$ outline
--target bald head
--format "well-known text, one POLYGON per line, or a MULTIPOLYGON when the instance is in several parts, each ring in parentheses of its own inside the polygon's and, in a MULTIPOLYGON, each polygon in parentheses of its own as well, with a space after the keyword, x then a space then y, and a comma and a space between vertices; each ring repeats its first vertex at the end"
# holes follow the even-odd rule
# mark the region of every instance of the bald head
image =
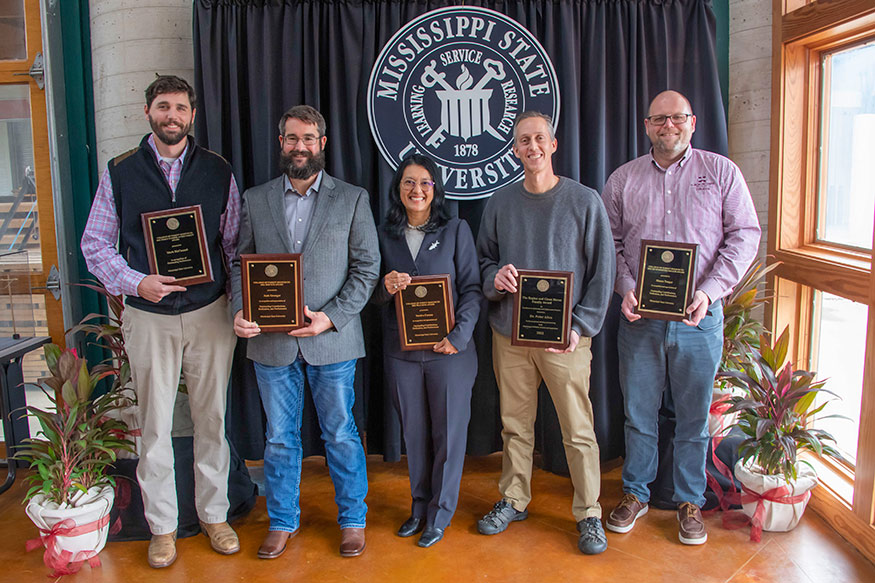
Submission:
POLYGON ((652 154, 656 160, 662 167, 666 168, 681 158, 686 151, 690 144, 692 135, 695 131, 696 118, 692 113, 692 109, 688 100, 678 92, 669 90, 661 92, 652 101, 649 110, 648 116, 645 120, 645 130, 653 145, 652 154))
POLYGON ((692 108, 690 102, 685 96, 678 92, 673 90, 667 90, 658 94, 652 101, 649 108, 648 116, 657 114, 663 110, 667 110, 681 105, 681 109, 678 109, 672 113, 692 113, 692 108))

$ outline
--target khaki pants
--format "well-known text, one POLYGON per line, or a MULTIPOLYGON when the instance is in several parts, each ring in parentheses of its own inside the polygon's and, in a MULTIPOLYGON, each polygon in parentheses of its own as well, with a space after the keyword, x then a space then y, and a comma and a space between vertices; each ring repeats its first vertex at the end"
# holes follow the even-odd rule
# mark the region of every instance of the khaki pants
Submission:
POLYGON ((576 521, 589 517, 601 517, 601 508, 598 502, 601 480, 598 445, 594 434, 592 408, 588 397, 591 359, 591 338, 581 337, 574 352, 567 354, 550 353, 541 348, 511 346, 510 338, 493 331, 493 363, 500 394, 503 447, 502 473, 499 483, 500 494, 518 511, 524 510, 531 500, 531 481, 534 440, 534 424, 537 412, 537 394, 542 378, 548 388, 557 412, 574 492, 572 511, 576 521))
POLYGON ((153 535, 169 534, 178 528, 177 498, 171 435, 174 404, 181 370, 187 386, 194 430, 195 505, 200 520, 207 523, 226 522, 229 505, 227 493, 230 457, 224 424, 228 382, 236 339, 229 314, 227 299, 224 295, 213 303, 197 310, 177 315, 156 314, 127 306, 124 311, 122 328, 138 403, 140 427, 142 434, 137 474, 143 496, 145 515, 153 535))

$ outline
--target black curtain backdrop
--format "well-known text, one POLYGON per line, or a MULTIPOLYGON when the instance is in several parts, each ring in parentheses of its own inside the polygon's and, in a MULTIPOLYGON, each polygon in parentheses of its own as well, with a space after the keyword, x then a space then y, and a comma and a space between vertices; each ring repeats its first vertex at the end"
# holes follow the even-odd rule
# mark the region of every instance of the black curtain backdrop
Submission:
MULTIPOLYGON (((371 69, 383 45, 404 23, 430 10, 463 2, 417 1, 342 1, 196 0, 194 7, 195 86, 199 99, 196 132, 199 143, 229 159, 242 190, 278 176, 278 119, 290 106, 306 102, 320 110, 328 121, 327 172, 368 189, 378 225, 385 215, 392 169, 382 158, 370 134, 365 96, 371 69)), ((554 63, 562 100, 557 128, 559 147, 553 159, 556 172, 599 190, 613 169, 650 149, 642 121, 652 96, 667 88, 679 90, 691 100, 698 121, 693 146, 727 154, 727 134, 717 68, 714 13, 708 0, 515 0, 464 2, 496 10, 519 22, 537 37, 554 63)), ((399 424, 383 385, 379 311, 369 306, 362 314, 368 355, 358 367, 356 416, 369 453, 380 453, 388 460, 397 460, 402 452, 399 424)), ((623 410, 617 378, 616 333, 619 301, 615 296, 603 330, 593 344, 591 395, 602 460, 623 455, 623 410)), ((480 367, 473 394, 467 453, 481 456, 501 449, 498 394, 492 370, 491 341, 485 308, 475 333, 480 367)), ((240 341, 235 355, 229 431, 242 458, 261 459, 263 452, 263 417, 251 363, 245 359, 245 341, 240 341)), ((568 473, 557 418, 548 393, 541 387, 536 435, 541 467, 560 473, 568 473)), ((323 454, 315 413, 308 395, 303 428, 305 455, 323 454)), ((451 203, 451 210, 468 221, 476 235, 485 200, 451 203)))

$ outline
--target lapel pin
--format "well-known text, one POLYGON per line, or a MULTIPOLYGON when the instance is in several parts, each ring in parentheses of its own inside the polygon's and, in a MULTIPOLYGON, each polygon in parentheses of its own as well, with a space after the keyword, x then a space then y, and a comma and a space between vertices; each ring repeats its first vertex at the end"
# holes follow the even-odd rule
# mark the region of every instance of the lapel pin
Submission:
POLYGON ((429 251, 431 251, 438 247, 438 246, 440 243, 440 241, 439 240, 435 240, 429 247, 429 251))

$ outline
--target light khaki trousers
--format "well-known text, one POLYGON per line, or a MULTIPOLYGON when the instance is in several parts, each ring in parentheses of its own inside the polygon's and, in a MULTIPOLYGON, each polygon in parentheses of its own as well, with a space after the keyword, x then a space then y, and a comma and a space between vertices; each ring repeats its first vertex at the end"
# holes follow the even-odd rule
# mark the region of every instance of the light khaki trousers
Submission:
POLYGON ((537 395, 542 378, 546 384, 558 415, 564 448, 574 489, 572 511, 576 521, 591 517, 601 517, 601 508, 598 501, 601 480, 598 445, 594 434, 592 407, 588 396, 591 359, 591 338, 582 336, 574 352, 566 354, 550 353, 541 348, 512 346, 509 338, 493 330, 493 363, 500 394, 503 448, 502 473, 499 483, 500 494, 518 511, 525 510, 532 498, 531 486, 534 440, 534 425, 537 413, 537 395))
POLYGON ((229 505, 227 493, 230 455, 225 435, 225 415, 228 382, 236 339, 229 313, 227 299, 224 295, 213 303, 194 311, 176 315, 157 314, 125 306, 122 329, 138 403, 140 428, 142 433, 137 474, 143 496, 145 515, 153 535, 169 534, 178 528, 177 497, 171 436, 174 406, 181 370, 187 387, 194 430, 195 505, 200 520, 207 523, 226 522, 229 505))

